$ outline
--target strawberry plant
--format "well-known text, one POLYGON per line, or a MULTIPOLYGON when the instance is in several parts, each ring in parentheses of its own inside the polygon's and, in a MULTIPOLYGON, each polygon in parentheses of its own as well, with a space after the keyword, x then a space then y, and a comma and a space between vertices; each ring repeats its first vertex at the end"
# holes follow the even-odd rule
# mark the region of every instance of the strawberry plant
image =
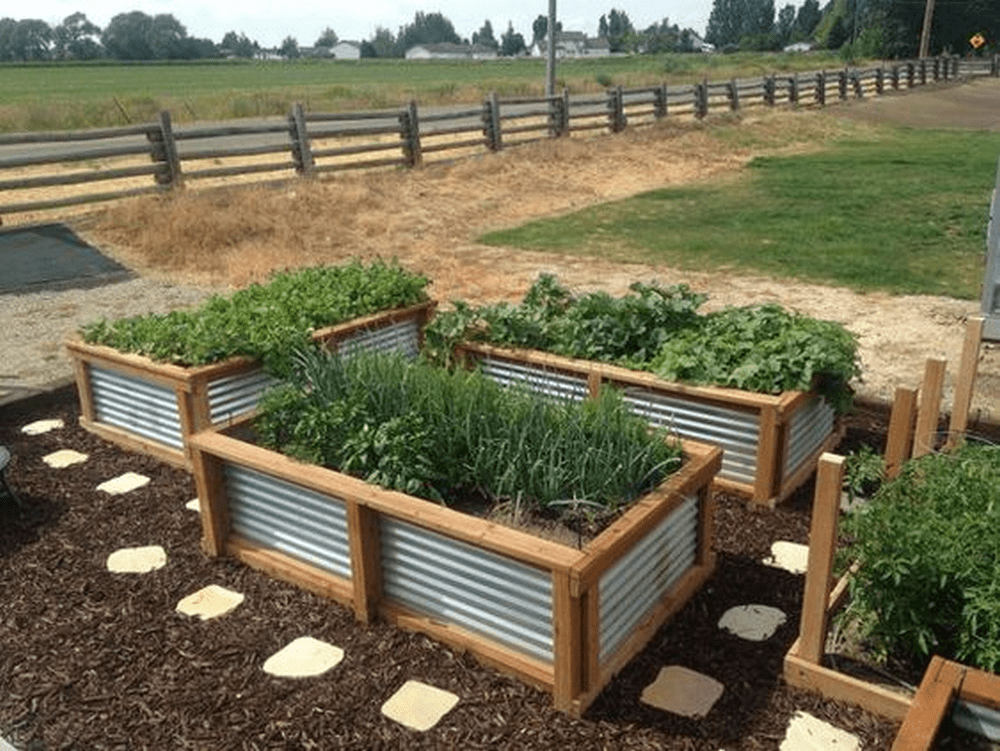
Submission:
POLYGON ((843 528, 849 542, 842 555, 846 561, 857 561, 862 565, 851 583, 851 605, 845 616, 858 623, 879 657, 902 656, 924 664, 934 653, 994 672, 1000 668, 1000 496, 1000 447, 968 444, 952 453, 929 455, 906 463, 898 477, 883 484, 871 502, 850 513, 843 528))
POLYGON ((593 502, 610 511, 651 489, 680 465, 680 446, 662 431, 650 431, 645 421, 633 415, 613 388, 605 390, 599 398, 582 403, 545 401, 515 388, 505 389, 477 372, 441 369, 426 363, 411 363, 398 356, 368 353, 345 359, 307 349, 296 356, 295 374, 289 383, 270 392, 262 401, 256 427, 259 443, 297 458, 344 471, 382 486, 425 498, 448 502, 470 495, 557 509, 559 501, 593 502))
POLYGON ((144 355, 158 361, 191 366, 217 362, 236 355, 260 357, 268 369, 279 374, 288 373, 291 352, 307 345, 314 330, 380 311, 410 306, 426 300, 427 278, 404 270, 400 266, 379 261, 370 264, 355 261, 341 266, 314 267, 276 273, 264 284, 253 284, 228 296, 214 295, 194 310, 144 315, 112 321, 102 320, 84 327, 81 332, 85 342, 114 347, 120 351, 144 355))

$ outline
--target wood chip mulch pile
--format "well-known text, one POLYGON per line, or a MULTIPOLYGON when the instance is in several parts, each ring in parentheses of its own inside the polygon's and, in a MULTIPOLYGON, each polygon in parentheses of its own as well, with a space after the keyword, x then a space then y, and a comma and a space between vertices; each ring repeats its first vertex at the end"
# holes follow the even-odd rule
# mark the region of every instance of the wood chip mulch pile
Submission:
POLYGON ((24 750, 87 749, 376 749, 380 748, 531 749, 778 749, 792 714, 803 710, 857 735, 867 749, 888 749, 897 726, 862 711, 788 688, 781 679, 782 658, 797 633, 803 578, 759 564, 777 539, 807 542, 811 485, 775 512, 750 512, 737 499, 718 497, 716 528, 719 565, 713 578, 608 687, 581 720, 553 711, 550 697, 423 636, 380 624, 361 626, 347 609, 225 559, 211 560, 201 553, 199 517, 183 506, 196 495, 190 475, 154 460, 124 451, 80 429, 75 389, 66 388, 0 409, 0 442, 14 454, 6 475, 24 505, 0 507, 0 736, 24 750), (639 695, 665 665, 681 664, 724 682, 724 695, 704 719, 687 719, 640 704, 639 695), (458 694, 460 703, 428 732, 411 731, 380 714, 381 705, 409 678, 458 694), (343 648, 345 661, 319 678, 281 680, 262 671, 263 661, 297 637, 309 635, 343 648), (787 622, 766 642, 747 642, 720 630, 716 623, 729 607, 750 604, 770 605, 786 612, 787 622), (204 622, 175 612, 177 601, 211 583, 244 593, 244 604, 223 618, 204 622), (169 555, 166 567, 145 575, 110 574, 104 563, 116 548, 161 544, 169 555), (117 497, 95 489, 101 482, 130 471, 150 476, 149 485, 117 497), (65 447, 89 454, 87 462, 59 470, 48 469, 41 457, 65 447), (29 437, 19 429, 36 419, 63 418, 65 428, 29 437))

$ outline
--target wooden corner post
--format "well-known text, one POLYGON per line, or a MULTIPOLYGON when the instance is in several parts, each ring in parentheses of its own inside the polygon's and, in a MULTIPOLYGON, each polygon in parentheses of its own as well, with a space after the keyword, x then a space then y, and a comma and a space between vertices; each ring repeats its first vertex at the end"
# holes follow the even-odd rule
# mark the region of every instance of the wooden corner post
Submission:
POLYGON ((808 561, 800 627, 799 658, 819 665, 824 651, 827 623, 827 605, 829 595, 841 491, 844 472, 844 457, 827 453, 819 459, 809 539, 808 561))

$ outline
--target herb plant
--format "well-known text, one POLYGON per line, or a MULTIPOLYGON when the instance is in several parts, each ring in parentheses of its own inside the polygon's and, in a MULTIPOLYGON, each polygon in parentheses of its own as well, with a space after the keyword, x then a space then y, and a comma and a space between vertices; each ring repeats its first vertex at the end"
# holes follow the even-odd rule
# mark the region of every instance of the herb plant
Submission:
POLYGON ((843 528, 849 542, 843 557, 862 564, 851 582, 851 605, 845 617, 856 620, 880 656, 904 656, 923 664, 935 653, 995 673, 1000 664, 1000 447, 969 444, 948 454, 933 454, 906 463, 898 477, 882 485, 871 502, 850 513, 843 528))
POLYGON ((613 388, 605 390, 598 398, 581 403, 547 401, 515 388, 506 389, 475 371, 442 369, 423 362, 411 363, 398 356, 363 352, 344 359, 309 349, 297 354, 294 380, 264 396, 255 426, 261 444, 300 459, 348 472, 380 485, 425 498, 449 502, 472 494, 496 501, 519 499, 522 504, 546 507, 566 500, 591 501, 611 510, 653 488, 680 464, 680 446, 662 431, 650 431, 644 420, 633 415, 613 388))
POLYGON ((228 296, 214 295, 196 309, 138 316, 114 321, 103 320, 84 327, 81 333, 86 342, 111 346, 121 351, 144 355, 158 361, 190 366, 217 362, 236 355, 260 356, 268 370, 283 375, 289 371, 291 352, 307 345, 310 335, 314 330, 380 311, 412 305, 426 300, 427 278, 403 269, 395 263, 354 261, 340 266, 313 267, 274 274, 266 284, 253 284, 228 296))
POLYGON ((652 372, 668 380, 732 387, 760 393, 779 393, 786 390, 809 390, 815 386, 837 410, 844 411, 851 401, 850 380, 860 375, 856 338, 840 324, 791 313, 776 305, 731 308, 703 315, 697 311, 706 298, 683 285, 669 286, 633 284, 627 296, 614 298, 600 291, 575 297, 548 275, 541 275, 519 305, 501 304, 474 308, 458 300, 451 311, 438 314, 427 329, 425 351, 435 362, 448 363, 455 345, 464 340, 539 349, 566 356, 615 363, 652 372))

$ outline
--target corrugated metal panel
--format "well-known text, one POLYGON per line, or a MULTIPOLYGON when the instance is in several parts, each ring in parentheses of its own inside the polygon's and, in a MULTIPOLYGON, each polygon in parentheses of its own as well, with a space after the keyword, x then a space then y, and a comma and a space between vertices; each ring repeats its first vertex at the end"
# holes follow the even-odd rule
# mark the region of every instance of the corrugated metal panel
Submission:
POLYGON ((805 405, 796 410, 790 418, 785 448, 785 469, 784 476, 792 476, 810 456, 817 451, 834 429, 835 413, 832 407, 822 398, 814 397, 805 405))
POLYGON ((416 357, 419 350, 419 327, 415 318, 409 318, 380 328, 362 330, 338 343, 338 352, 345 357, 357 351, 399 352, 410 358, 416 357))
POLYGON ((587 379, 544 369, 537 366, 523 364, 487 356, 479 362, 484 375, 505 386, 520 384, 534 393, 570 401, 581 401, 588 396, 587 379))
POLYGON ((218 424, 237 417, 255 408, 265 390, 277 381, 260 369, 233 376, 221 377, 210 382, 208 386, 208 400, 211 423, 218 424))
POLYGON ((549 662, 553 660, 552 586, 549 572, 389 517, 383 517, 381 528, 382 582, 384 595, 414 611, 446 623, 455 624, 493 639, 506 646, 549 662))
POLYGON ((695 564, 698 540, 698 502, 696 497, 690 496, 677 508, 636 544, 601 576, 599 584, 599 630, 600 660, 612 653, 661 600, 679 578, 695 564))
POLYGON ((677 397, 667 396, 648 389, 630 387, 625 390, 624 399, 631 405, 634 412, 642 416, 655 426, 669 429, 681 437, 717 445, 723 449, 723 460, 718 477, 734 481, 753 484, 755 475, 759 440, 759 415, 677 397))
POLYGON ((176 395, 172 389, 102 367, 88 364, 91 394, 97 422, 122 428, 149 440, 180 450, 184 446, 176 395))
POLYGON ((960 699, 954 702, 950 716, 953 722, 960 728, 968 732, 973 733, 994 742, 1000 741, 1000 711, 987 706, 965 701, 960 699))
POLYGON ((351 568, 345 504, 341 499, 333 498, 239 465, 225 463, 225 483, 231 531, 252 542, 273 549, 342 577, 351 578, 351 568))

